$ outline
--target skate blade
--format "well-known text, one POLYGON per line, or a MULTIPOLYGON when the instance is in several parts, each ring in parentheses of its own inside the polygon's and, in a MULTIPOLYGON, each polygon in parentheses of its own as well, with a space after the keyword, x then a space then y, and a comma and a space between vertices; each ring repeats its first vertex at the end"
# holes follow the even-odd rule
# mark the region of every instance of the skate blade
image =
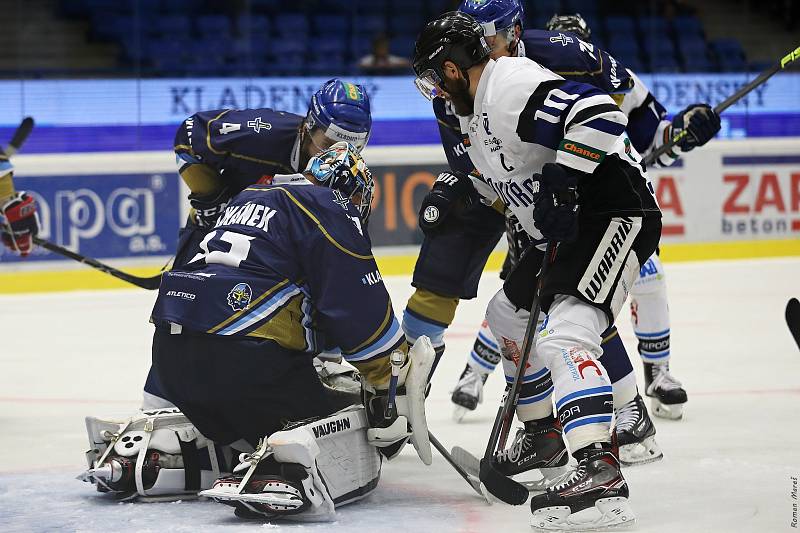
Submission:
POLYGON ((685 404, 665 404, 661 402, 656 398, 652 398, 651 403, 651 411, 654 416, 664 419, 675 420, 681 420, 683 416, 683 408, 685 404))
POLYGON ((543 468, 538 470, 542 475, 541 479, 530 481, 520 481, 521 484, 525 486, 528 491, 533 493, 540 492, 544 492, 549 488, 559 484, 571 475, 573 470, 569 465, 559 466, 560 467, 543 468))
POLYGON ((616 531, 629 529, 635 524, 636 518, 630 506, 627 498, 621 497, 598 499, 593 507, 573 514, 568 506, 557 506, 539 509, 533 512, 531 526, 534 531, 600 531, 611 530, 616 531))
POLYGON ((287 512, 297 509, 304 504, 302 499, 293 495, 289 497, 282 497, 267 493, 252 494, 231 492, 230 488, 218 489, 213 488, 199 492, 199 495, 213 499, 219 503, 228 502, 245 502, 258 504, 268 506, 273 513, 287 512))
POLYGON ((464 418, 470 411, 470 410, 462 406, 455 405, 452 415, 452 419, 457 423, 462 422, 464 418))
POLYGON ((660 447, 656 442, 654 436, 651 436, 638 443, 619 446, 619 458, 622 465, 627 466, 635 466, 655 462, 663 459, 663 453, 660 447))

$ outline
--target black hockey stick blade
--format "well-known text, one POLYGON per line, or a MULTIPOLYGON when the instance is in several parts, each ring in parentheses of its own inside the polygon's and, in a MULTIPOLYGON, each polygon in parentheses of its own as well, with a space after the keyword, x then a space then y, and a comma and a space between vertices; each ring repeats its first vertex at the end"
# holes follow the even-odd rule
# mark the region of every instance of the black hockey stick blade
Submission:
POLYGON ((33 238, 34 243, 48 250, 87 265, 100 271, 144 289, 151 290, 155 290, 159 288, 161 279, 161 274, 150 277, 141 277, 126 273, 110 266, 95 259, 81 255, 61 246, 38 237, 33 238))
POLYGON ((31 132, 34 126, 34 121, 32 117, 24 118, 15 132, 8 146, 3 151, 6 156, 10 157, 16 153, 22 146, 31 132))
POLYGON ((456 471, 472 488, 476 493, 480 495, 490 504, 492 503, 490 499, 481 487, 481 482, 478 478, 477 471, 474 475, 466 469, 461 466, 451 455, 435 436, 429 431, 429 439, 434 447, 456 471))
POLYGON ((788 327, 799 349, 800 347, 800 301, 796 298, 791 298, 786 305, 785 316, 788 327))
MULTIPOLYGON (((480 460, 467 450, 458 446, 454 446, 451 451, 452 459, 466 471, 470 476, 478 477, 480 472, 480 460)), ((526 481, 519 481, 520 484, 525 487, 529 493, 539 493, 544 491, 547 487, 552 485, 561 481, 562 477, 566 477, 563 472, 556 477, 544 478, 542 480, 526 481)))
POLYGON ((520 483, 504 475, 496 470, 492 464, 492 461, 484 458, 480 460, 479 476, 486 488, 491 494, 507 504, 514 505, 521 505, 527 502, 529 495, 528 489, 520 483))

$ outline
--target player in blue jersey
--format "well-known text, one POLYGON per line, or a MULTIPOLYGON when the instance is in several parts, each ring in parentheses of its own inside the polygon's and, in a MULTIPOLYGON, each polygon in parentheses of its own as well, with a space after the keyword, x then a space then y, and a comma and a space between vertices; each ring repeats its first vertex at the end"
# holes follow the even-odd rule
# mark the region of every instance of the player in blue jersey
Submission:
MULTIPOLYGON (((180 267, 186 263, 208 228, 214 224, 230 198, 251 184, 269 181, 273 175, 296 173, 303 169, 312 155, 340 140, 350 142, 360 151, 368 141, 372 123, 369 98, 363 86, 331 78, 313 95, 306 116, 270 109, 223 110, 201 111, 187 118, 176 132, 174 147, 181 177, 190 190, 189 200, 192 207, 187 224, 181 231, 173 267, 180 267)), ((144 408, 168 405, 155 375, 151 370, 144 388, 144 408)))
MULTIPOLYGON (((354 146, 341 141, 310 159, 304 173, 274 174, 270 184, 250 185, 233 197, 182 266, 165 273, 151 317, 156 328, 153 340, 153 363, 167 395, 199 433, 216 444, 251 450, 232 475, 221 477, 203 494, 236 508, 238 515, 277 518, 332 519, 335 507, 362 498, 377 486, 381 462, 378 449, 394 457, 410 437, 426 465, 431 461, 424 411, 424 390, 434 355, 428 339, 422 338, 409 350, 374 258, 366 228, 374 184, 369 170, 354 146), (317 377, 311 358, 321 351, 335 348, 362 373, 366 408, 360 404, 340 409, 317 377)), ((183 452, 187 470, 191 458, 183 452)))

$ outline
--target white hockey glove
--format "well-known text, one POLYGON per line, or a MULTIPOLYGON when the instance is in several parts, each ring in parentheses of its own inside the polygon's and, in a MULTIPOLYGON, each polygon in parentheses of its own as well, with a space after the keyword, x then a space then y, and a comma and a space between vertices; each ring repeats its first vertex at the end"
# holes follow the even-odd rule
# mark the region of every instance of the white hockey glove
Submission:
POLYGON ((388 407, 390 391, 378 389, 364 382, 364 403, 369 417, 371 428, 367 433, 367 439, 373 445, 379 447, 382 454, 390 459, 399 454, 409 437, 423 463, 429 466, 432 462, 432 455, 425 412, 425 390, 434 359, 434 350, 427 336, 420 336, 410 350, 405 361, 400 364, 395 400, 396 408, 388 407))

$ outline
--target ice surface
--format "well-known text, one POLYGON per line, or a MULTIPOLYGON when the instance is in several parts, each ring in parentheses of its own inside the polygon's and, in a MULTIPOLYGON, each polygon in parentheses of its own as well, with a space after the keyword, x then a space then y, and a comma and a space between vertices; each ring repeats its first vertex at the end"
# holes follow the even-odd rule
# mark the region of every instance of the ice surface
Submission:
MULTIPOLYGON (((0 531, 242 531, 255 528, 296 531, 442 532, 457 531, 482 532, 530 531, 528 506, 485 505, 438 455, 431 467, 423 467, 409 447, 399 459, 385 466, 379 488, 364 501, 341 509, 336 524, 267 525, 236 520, 229 508, 207 501, 141 504, 112 503, 96 494, 91 486, 73 479, 84 468, 85 435, 83 416, 125 417, 139 406, 140 389, 148 368, 151 327, 146 321, 155 295, 151 292, 134 290, 0 297, 0 531)), ((662 462, 626 469, 639 531, 668 532, 746 531, 767 532, 792 531, 792 476, 800 477, 800 354, 785 326, 782 312, 789 297, 800 295, 800 259, 768 260, 666 265, 673 320, 672 369, 690 394, 684 421, 673 422, 657 419, 658 441, 666 454, 662 462)), ((485 275, 478 299, 461 305, 447 338, 448 352, 438 370, 427 406, 430 428, 447 447, 458 444, 480 455, 499 401, 503 381, 494 375, 487 382, 486 401, 460 425, 451 421, 449 393, 463 367, 486 301, 500 285, 494 273, 485 275)), ((401 311, 411 290, 407 277, 387 278, 397 311, 401 311)), ((626 310, 617 321, 627 347, 636 353, 626 310)))

